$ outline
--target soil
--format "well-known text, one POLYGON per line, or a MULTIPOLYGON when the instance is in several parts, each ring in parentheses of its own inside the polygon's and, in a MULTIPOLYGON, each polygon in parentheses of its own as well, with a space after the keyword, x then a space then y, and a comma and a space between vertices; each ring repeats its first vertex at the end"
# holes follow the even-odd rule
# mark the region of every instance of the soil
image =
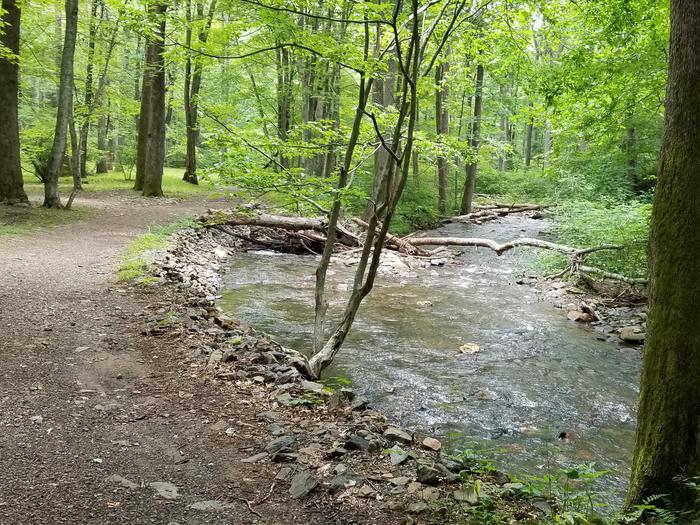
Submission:
POLYGON ((207 380, 196 369, 183 366, 185 356, 198 346, 198 335, 175 332, 158 337, 144 334, 151 316, 177 308, 181 297, 173 287, 155 287, 147 294, 142 287, 117 283, 114 276, 124 245, 152 225, 163 225, 185 216, 198 214, 213 206, 211 201, 140 200, 118 193, 82 196, 73 205, 100 207, 91 219, 16 238, 0 240, 0 266, 3 275, 0 290, 1 357, 0 378, 0 524, 213 524, 278 523, 293 524, 400 523, 401 516, 375 501, 363 500, 340 504, 329 498, 294 499, 274 481, 281 465, 273 463, 241 463, 269 439, 268 423, 255 417, 261 408, 225 383, 207 380), (229 426, 237 430, 230 435, 222 430, 229 426))

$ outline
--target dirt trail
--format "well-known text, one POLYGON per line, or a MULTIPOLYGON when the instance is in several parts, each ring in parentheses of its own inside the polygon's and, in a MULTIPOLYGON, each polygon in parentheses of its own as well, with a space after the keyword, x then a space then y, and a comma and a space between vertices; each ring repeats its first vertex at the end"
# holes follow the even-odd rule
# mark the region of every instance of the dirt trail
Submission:
POLYGON ((0 239, 0 350, 0 524, 130 524, 349 523, 381 523, 360 511, 355 517, 329 510, 311 501, 290 500, 285 490, 269 490, 275 474, 264 467, 240 463, 252 446, 259 446, 254 429, 231 440, 221 430, 221 422, 243 429, 255 426, 254 416, 246 412, 244 399, 222 399, 217 386, 190 375, 178 360, 189 343, 141 336, 147 309, 168 309, 168 294, 149 294, 115 283, 114 275, 123 246, 151 225, 164 224, 213 206, 204 200, 183 202, 134 200, 115 195, 93 196, 88 204, 100 208, 91 219, 23 237, 0 239))

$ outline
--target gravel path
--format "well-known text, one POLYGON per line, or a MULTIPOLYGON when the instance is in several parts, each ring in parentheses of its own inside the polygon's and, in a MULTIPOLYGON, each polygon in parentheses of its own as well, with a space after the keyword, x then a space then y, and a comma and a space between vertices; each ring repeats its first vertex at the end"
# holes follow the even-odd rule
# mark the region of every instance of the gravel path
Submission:
POLYGON ((275 472, 265 471, 266 467, 240 463, 256 438, 254 429, 231 440, 221 431, 221 421, 246 429, 255 415, 247 412, 245 400, 221 398, 218 386, 192 376, 177 358, 188 351, 188 342, 141 335, 148 312, 167 310, 172 299, 167 293, 148 293, 115 282, 114 275, 123 246, 150 227, 202 212, 213 204, 205 201, 140 200, 119 194, 91 196, 74 204, 100 207, 91 219, 21 237, 0 239, 0 513, 0 525, 61 524, 212 524, 275 523, 293 524, 390 523, 375 515, 339 513, 309 501, 290 500, 285 491, 271 490, 275 472))

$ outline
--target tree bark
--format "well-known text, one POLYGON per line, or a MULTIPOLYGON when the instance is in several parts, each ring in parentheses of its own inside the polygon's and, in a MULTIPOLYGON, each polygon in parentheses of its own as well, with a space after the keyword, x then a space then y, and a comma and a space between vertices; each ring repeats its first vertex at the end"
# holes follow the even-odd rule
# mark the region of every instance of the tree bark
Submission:
MULTIPOLYGON (((449 62, 443 62, 435 67, 435 96, 436 110, 435 114, 437 138, 438 142, 443 142, 449 131, 449 112, 447 102, 449 91, 446 83, 445 78, 449 70, 449 62)), ((449 165, 447 157, 442 153, 437 156, 438 199, 438 212, 442 215, 446 214, 447 191, 449 171, 449 165)))
POLYGON ((473 159, 466 167, 466 175, 460 211, 463 214, 471 213, 476 184, 479 151, 480 147, 480 141, 482 110, 484 69, 483 64, 478 64, 476 73, 474 103, 474 119, 472 125, 470 144, 472 151, 473 159))
POLYGON ((162 181, 165 152, 165 112, 166 76, 164 58, 165 17, 166 7, 164 3, 158 1, 149 5, 149 12, 153 15, 155 26, 155 34, 148 39, 146 46, 146 59, 144 69, 144 73, 141 111, 139 121, 139 131, 137 155, 137 171, 135 189, 141 189, 143 196, 162 196, 162 181))
POLYGON ((64 43, 62 52, 56 123, 53 142, 44 183, 44 207, 53 208, 62 208, 58 184, 59 175, 63 164, 67 143, 67 135, 69 123, 72 117, 73 103, 73 73, 75 46, 77 34, 78 10, 78 0, 65 0, 65 7, 66 18, 64 43))
MULTIPOLYGON (((534 124, 532 115, 530 114, 528 117, 526 128, 524 150, 524 159, 526 168, 530 168, 531 164, 533 141, 534 124)), ((533 105, 531 101, 528 105, 530 112, 532 112, 533 105)))
POLYGON ((697 202, 700 191, 700 89, 700 4, 692 0, 671 0, 671 35, 664 132, 651 224, 650 249, 650 302, 640 395, 635 453, 627 503, 630 507, 655 494, 670 494, 675 509, 697 506, 696 492, 684 485, 683 480, 700 474, 700 326, 697 304, 700 293, 700 227, 700 207, 697 202))
MULTIPOLYGON (((184 95, 185 101, 186 133, 186 153, 185 172, 183 176, 183 181, 198 185, 196 152, 199 141, 198 114, 198 100, 201 84, 203 66, 201 60, 196 61, 193 75, 192 71, 192 64, 190 55, 188 55, 185 67, 184 95)), ((212 0, 210 4, 205 28, 199 34, 198 38, 202 44, 206 43, 213 19, 216 7, 216 0, 212 0)), ((203 4, 198 1, 197 14, 199 18, 203 17, 203 4)), ((191 28, 188 27, 186 38, 187 46, 191 46, 191 28)), ((187 1, 188 18, 191 7, 191 0, 187 1)))
MULTIPOLYGON (((19 67, 16 59, 0 58, 0 120, 3 124, 0 128, 0 188, 0 203, 14 204, 21 203, 28 203, 28 199, 23 187, 23 181, 20 157, 20 143, 18 113, 19 75, 19 67)), ((2 24, 3 30, 0 34, 0 44, 18 57, 19 51, 20 27, 20 6, 16 0, 2 0, 2 24)))
POLYGON ((92 0, 90 17, 88 35, 88 47, 86 71, 84 103, 87 113, 81 125, 79 138, 80 160, 80 174, 81 178, 87 178, 87 173, 86 165, 87 159, 88 140, 90 128, 90 109, 93 105, 93 81, 94 61, 97 27, 96 21, 98 8, 100 0, 92 0))
POLYGON ((277 83, 277 135, 280 142, 280 151, 278 155, 280 165, 285 169, 289 168, 289 161, 287 157, 283 152, 291 124, 291 110, 293 93, 291 84, 292 80, 292 69, 290 65, 290 54, 288 48, 279 48, 276 55, 277 83))

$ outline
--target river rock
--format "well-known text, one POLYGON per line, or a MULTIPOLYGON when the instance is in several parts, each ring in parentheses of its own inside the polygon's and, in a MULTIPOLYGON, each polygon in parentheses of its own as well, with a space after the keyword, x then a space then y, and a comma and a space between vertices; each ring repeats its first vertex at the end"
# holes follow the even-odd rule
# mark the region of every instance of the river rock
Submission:
POLYGON ((407 512, 415 514, 421 513, 425 511, 429 508, 427 503, 423 501, 418 501, 409 504, 406 508, 407 512))
POLYGON ((318 486, 318 481, 312 476, 308 470, 304 470, 297 473, 292 479, 289 491, 290 496, 294 499, 302 498, 312 492, 318 486))
POLYGON ((389 450, 390 463, 394 466, 399 465, 405 462, 409 458, 409 454, 400 447, 397 446, 389 450))
POLYGON ((467 487, 462 489, 453 491, 452 495, 455 500, 461 503, 467 503, 473 505, 478 503, 478 495, 474 487, 467 487))
POLYGON ((329 491, 331 494, 335 494, 349 487, 360 485, 365 480, 347 468, 341 472, 338 472, 335 478, 330 482, 329 491))
POLYGON ((369 447, 369 441, 363 438, 356 434, 352 434, 343 447, 348 450, 367 450, 369 447))
POLYGON ((417 477, 417 481, 423 484, 430 485, 434 485, 440 482, 440 471, 436 468, 430 465, 423 464, 419 464, 416 471, 417 477))
POLYGON ((632 343, 639 344, 643 343, 645 339, 645 334, 640 326, 628 326, 621 329, 619 334, 621 339, 626 342, 632 343))
POLYGON ((438 451, 441 449, 442 445, 440 441, 434 438, 430 437, 426 437, 422 442, 422 445, 426 448, 431 450, 438 451))
POLYGON ((411 434, 404 430, 398 427, 390 426, 384 431, 383 435, 386 439, 397 442, 408 443, 412 443, 413 439, 411 434))

